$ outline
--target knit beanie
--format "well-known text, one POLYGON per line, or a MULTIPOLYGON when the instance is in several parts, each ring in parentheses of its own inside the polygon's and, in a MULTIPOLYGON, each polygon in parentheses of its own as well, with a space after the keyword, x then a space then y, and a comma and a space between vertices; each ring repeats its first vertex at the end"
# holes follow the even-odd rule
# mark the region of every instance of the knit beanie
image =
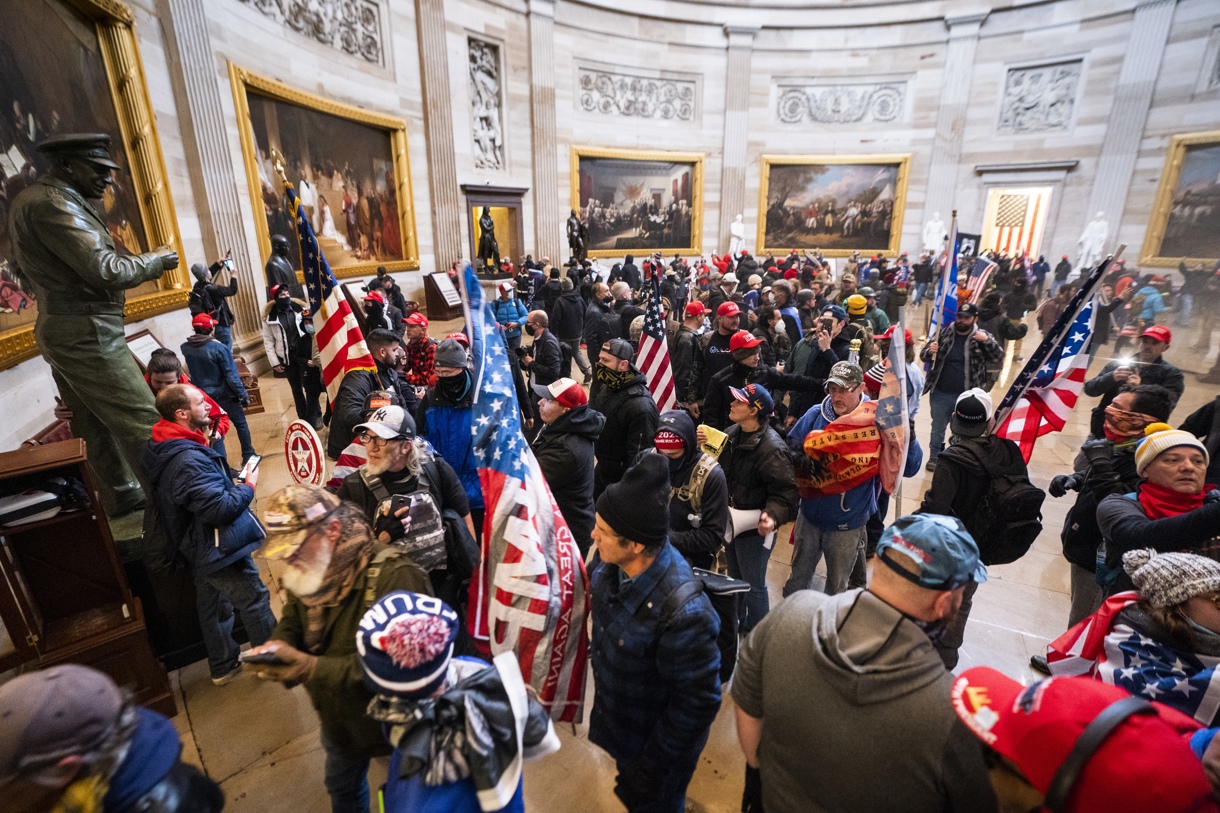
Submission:
POLYGON ((854 294, 846 299, 846 309, 848 314, 853 315, 863 315, 867 310, 867 299, 863 296, 859 294, 854 294))
POLYGON ((1174 429, 1166 423, 1156 422, 1145 427, 1145 439, 1138 444, 1135 454, 1136 472, 1142 478, 1148 466, 1162 453, 1172 448, 1183 446, 1189 446, 1197 449, 1203 454, 1205 466, 1209 463, 1209 456, 1206 448, 1200 440, 1189 432, 1174 429))
POLYGON ((1158 553, 1153 548, 1132 550, 1123 555, 1123 566, 1142 597, 1153 607, 1168 608, 1186 601, 1190 598, 1207 592, 1220 592, 1220 563, 1207 557, 1183 552, 1158 553))
POLYGON ((383 596, 366 611, 359 624, 356 636, 356 646, 367 684, 372 691, 379 695, 421 699, 431 696, 444 682, 459 628, 458 614, 439 598, 398 590, 383 596))
POLYGON ((667 458, 659 454, 646 454, 634 465, 627 470, 619 482, 608 486, 596 502, 596 512, 618 535, 628 540, 650 547, 661 546, 667 538, 669 519, 669 468, 667 458))
POLYGON ((864 373, 863 382, 865 388, 872 398, 879 395, 884 378, 885 366, 883 362, 879 362, 864 373))
POLYGON ((437 345, 434 356, 434 364, 438 367, 442 367, 463 369, 469 367, 469 359, 465 350, 460 343, 453 339, 446 338, 437 345))

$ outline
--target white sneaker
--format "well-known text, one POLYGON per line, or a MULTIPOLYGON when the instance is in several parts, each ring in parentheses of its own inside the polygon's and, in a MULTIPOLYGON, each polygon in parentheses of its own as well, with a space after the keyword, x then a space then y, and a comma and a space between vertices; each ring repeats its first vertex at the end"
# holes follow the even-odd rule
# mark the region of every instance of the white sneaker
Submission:
POLYGON ((230 672, 220 677, 214 677, 210 679, 214 686, 223 686, 229 683, 238 677, 243 672, 243 667, 239 662, 230 672))

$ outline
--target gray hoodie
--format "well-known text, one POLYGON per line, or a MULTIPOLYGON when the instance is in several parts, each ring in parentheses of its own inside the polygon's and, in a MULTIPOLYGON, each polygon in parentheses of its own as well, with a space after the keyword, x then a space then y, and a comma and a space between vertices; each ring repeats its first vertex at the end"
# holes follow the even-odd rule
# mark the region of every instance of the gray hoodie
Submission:
POLYGON ((951 678, 926 635, 915 623, 865 589, 830 596, 808 590, 793 594, 753 630, 739 656, 732 688, 733 699, 746 714, 764 720, 759 755, 765 808, 770 813, 811 813, 849 811, 868 813, 937 813, 944 811, 984 813, 998 809, 978 742, 959 722, 950 703, 951 678))

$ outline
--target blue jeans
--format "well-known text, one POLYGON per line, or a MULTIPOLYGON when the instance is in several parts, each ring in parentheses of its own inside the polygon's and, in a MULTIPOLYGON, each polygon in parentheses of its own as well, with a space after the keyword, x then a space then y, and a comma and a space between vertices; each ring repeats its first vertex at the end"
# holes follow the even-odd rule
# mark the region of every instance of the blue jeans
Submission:
POLYGON ((755 531, 736 536, 726 547, 726 557, 729 576, 747 581, 750 585, 750 589, 741 605, 740 616, 740 631, 745 634, 751 631, 769 611, 769 598, 766 581, 766 573, 771 551, 764 544, 764 538, 755 531))
POLYGON ((225 396, 213 398, 227 413, 236 432, 240 443, 242 460, 243 462, 256 453, 251 437, 244 410, 239 401, 227 394, 225 396))
POLYGON ((934 389, 930 394, 931 426, 931 432, 929 442, 929 459, 934 459, 944 449, 946 432, 959 394, 946 392, 934 389))
POLYGON ((1178 326, 1183 327, 1189 326, 1193 308, 1193 294, 1181 293, 1178 300, 1178 309, 1176 322, 1178 326))
MULTIPOLYGON (((661 778, 659 793, 657 797, 641 804, 625 805, 630 813, 683 813, 686 809, 685 794, 695 768, 683 769, 679 766, 650 766, 654 769, 664 769, 669 771, 661 778)), ((615 764, 621 780, 627 773, 626 782, 630 782, 629 773, 635 766, 619 761, 615 764)), ((708 737, 708 730, 704 731, 695 753, 701 753, 708 737)))
POLYGON ((344 753, 331 743, 322 734, 321 743, 326 754, 325 763, 324 784, 330 797, 332 813, 368 813, 370 796, 367 775, 371 759, 366 756, 356 756, 344 753))
POLYGON ((219 678, 231 672, 238 664, 239 646, 233 638, 234 614, 222 609, 222 599, 227 599, 241 618, 252 645, 257 646, 269 640, 276 623, 269 601, 269 592, 263 583, 250 555, 248 555, 220 569, 206 574, 196 573, 194 578, 197 596, 197 608, 212 678, 219 678))
POLYGON ((917 305, 921 304, 929 286, 929 283, 925 282, 919 282, 915 284, 913 304, 917 305))
POLYGON ((231 327, 216 325, 214 328, 214 335, 215 339, 225 345, 230 352, 232 351, 231 327))
POLYGON ((847 530, 827 530, 816 527, 806 519, 803 513, 798 513, 795 528, 795 546, 790 577, 782 591, 785 597, 796 591, 810 589, 818 563, 825 554, 827 565, 827 574, 824 593, 832 595, 845 591, 857 561, 863 561, 865 554, 866 527, 847 530))

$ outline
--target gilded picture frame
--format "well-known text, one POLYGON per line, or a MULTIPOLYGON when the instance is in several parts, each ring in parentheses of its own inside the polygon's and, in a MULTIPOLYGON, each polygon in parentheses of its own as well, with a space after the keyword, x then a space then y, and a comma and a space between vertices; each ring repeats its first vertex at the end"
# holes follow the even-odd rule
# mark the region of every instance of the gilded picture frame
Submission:
MULTIPOLYGON (((142 223, 146 251, 162 245, 170 246, 182 256, 182 244, 151 102, 134 26, 134 16, 129 8, 116 0, 51 0, 63 6, 66 13, 77 12, 97 35, 97 48, 118 123, 120 142, 111 144, 111 154, 130 168, 130 177, 118 176, 118 183, 130 183, 142 223)), ((155 285, 156 291, 127 296, 124 320, 129 323, 186 307, 190 290, 186 259, 182 258, 178 268, 165 273, 155 285)), ((0 371, 39 355, 31 322, 0 332, 0 371)), ((20 51, 12 55, 20 62, 20 51)))
POLYGON ((1170 140, 1141 251, 1140 264, 1155 267, 1177 268, 1182 261, 1191 266, 1202 264, 1209 269, 1220 252, 1220 130, 1174 135, 1170 140))
POLYGON ((850 257, 853 253, 897 255, 900 249, 911 154, 877 154, 870 155, 761 155, 759 205, 757 219, 756 254, 761 255, 768 251, 779 253, 818 248, 827 257, 850 257))
MULTIPOLYGON (((327 240, 320 223, 313 224, 333 272, 338 279, 369 276, 382 266, 389 272, 416 270, 420 267, 406 126, 403 119, 314 95, 228 62, 247 177, 262 264, 266 262, 271 252, 272 214, 269 207, 261 217, 258 209, 270 197, 262 176, 269 174, 260 150, 269 155, 271 145, 284 154, 291 174, 294 156, 280 144, 260 144, 251 109, 251 96, 302 109, 297 122, 309 127, 347 127, 363 137, 372 138, 372 132, 383 132, 387 141, 382 158, 373 158, 359 150, 356 158, 375 164, 392 163, 394 197, 381 200, 393 206, 382 210, 381 224, 396 216, 398 252, 393 252, 392 237, 382 240, 383 229, 374 233, 338 231, 340 220, 349 214, 341 197, 332 208, 327 202, 335 230, 329 233, 333 251, 327 252, 327 240)), ((341 187, 359 184, 345 169, 335 169, 341 187)), ((330 183, 330 172, 325 172, 313 182, 326 181, 318 202, 319 212, 330 183)), ((295 235, 290 241, 290 258, 301 275, 295 235)), ((362 179, 372 171, 362 164, 355 171, 362 179)), ((318 135, 312 131, 300 137, 303 143, 318 135)), ((366 178, 358 188, 367 193, 370 181, 366 178)), ((302 194, 298 179, 289 175, 289 179, 302 194)), ((308 191, 301 199, 306 204, 308 191)), ((277 189, 282 206, 282 192, 277 189)))
POLYGON ((575 210, 589 229, 588 256, 597 258, 620 257, 630 253, 639 259, 653 252, 689 254, 702 254, 703 186, 703 153, 635 150, 574 146, 570 149, 571 209, 575 210))

